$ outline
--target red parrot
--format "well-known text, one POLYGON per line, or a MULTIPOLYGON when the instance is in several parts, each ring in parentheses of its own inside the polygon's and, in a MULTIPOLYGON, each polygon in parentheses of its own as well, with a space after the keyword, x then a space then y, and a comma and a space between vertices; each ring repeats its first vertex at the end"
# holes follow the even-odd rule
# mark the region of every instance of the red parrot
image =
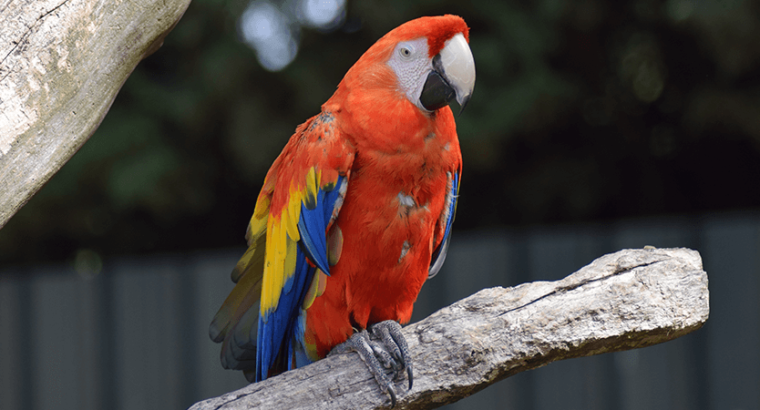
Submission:
POLYGON ((412 366, 399 323, 407 323, 423 283, 438 272, 445 259, 457 202, 462 162, 454 118, 448 103, 455 99, 462 109, 473 94, 476 67, 468 44, 470 30, 460 16, 447 15, 414 19, 389 32, 368 49, 349 70, 330 99, 322 105, 320 113, 299 126, 267 174, 246 233, 249 247, 231 273, 236 285, 210 324, 210 339, 222 343, 221 360, 224 368, 242 370, 249 381, 259 381, 323 358, 330 352, 358 351, 383 390, 389 393, 395 405, 396 394, 382 367, 393 368, 396 377, 406 372, 412 386, 412 366))

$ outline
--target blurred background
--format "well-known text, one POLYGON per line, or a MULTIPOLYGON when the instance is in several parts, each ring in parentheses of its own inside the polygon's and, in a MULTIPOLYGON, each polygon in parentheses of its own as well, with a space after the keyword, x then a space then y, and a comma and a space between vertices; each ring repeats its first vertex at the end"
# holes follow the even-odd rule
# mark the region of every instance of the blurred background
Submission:
POLYGON ((451 251, 443 272, 423 288, 413 321, 484 287, 515 285, 526 281, 559 279, 602 255, 624 247, 687 246, 701 251, 710 280, 712 312, 707 325, 690 336, 652 348, 563 362, 513 377, 449 408, 596 409, 760 409, 760 188, 760 2, 745 0, 576 0, 507 1, 195 0, 160 50, 141 63, 126 83, 95 135, 0 232, 0 409, 184 409, 196 401, 244 386, 242 374, 220 369, 217 347, 207 339, 207 325, 231 287, 228 274, 244 249, 244 231, 266 171, 298 124, 317 113, 348 69, 375 40, 399 24, 419 16, 452 13, 468 21, 478 77, 473 98, 457 122, 464 161, 463 183, 451 251))

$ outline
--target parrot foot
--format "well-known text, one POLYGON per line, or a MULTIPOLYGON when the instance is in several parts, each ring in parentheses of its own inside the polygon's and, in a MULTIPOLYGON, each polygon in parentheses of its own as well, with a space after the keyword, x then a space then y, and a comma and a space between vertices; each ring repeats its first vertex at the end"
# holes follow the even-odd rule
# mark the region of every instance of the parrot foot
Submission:
POLYGON ((413 371, 408 346, 401 332, 401 327, 396 321, 388 320, 370 326, 369 331, 363 330, 356 332, 345 342, 333 348, 329 355, 339 354, 353 351, 357 352, 365 363, 383 392, 389 394, 391 398, 391 406, 395 407, 397 400, 397 394, 392 381, 400 379, 401 375, 406 371, 409 381, 409 389, 411 390, 413 382, 413 371), (393 378, 389 380, 385 369, 392 370, 393 378))

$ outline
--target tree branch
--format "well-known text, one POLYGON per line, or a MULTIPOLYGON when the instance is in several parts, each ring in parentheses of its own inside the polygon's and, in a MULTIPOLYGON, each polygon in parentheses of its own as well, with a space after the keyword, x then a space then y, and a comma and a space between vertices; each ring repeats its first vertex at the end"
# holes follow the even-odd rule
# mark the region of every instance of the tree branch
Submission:
MULTIPOLYGON (((560 281, 527 283, 513 288, 496 288, 486 289, 440 310, 422 321, 403 328, 413 356, 415 378, 413 391, 406 392, 406 380, 397 381, 397 390, 401 395, 398 408, 409 409, 431 408, 459 400, 509 376, 559 360, 643 347, 671 340, 700 328, 709 316, 708 281, 698 252, 686 249, 639 249, 622 251, 604 256, 560 281)), ((389 408, 389 397, 381 392, 363 363, 355 353, 323 359, 310 365, 224 395, 195 404, 190 410, 273 408, 304 409, 372 409, 389 408)))
POLYGON ((139 61, 157 49, 188 7, 190 0, 139 0, 121 1, 99 0, 15 0, 0 5, 0 131, 0 229, 86 141, 98 127, 120 89, 139 61))

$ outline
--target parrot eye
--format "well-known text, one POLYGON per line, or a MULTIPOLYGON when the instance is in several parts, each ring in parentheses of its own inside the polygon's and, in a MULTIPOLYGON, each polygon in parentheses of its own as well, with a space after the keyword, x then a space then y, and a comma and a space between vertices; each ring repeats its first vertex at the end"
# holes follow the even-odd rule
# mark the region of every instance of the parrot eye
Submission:
POLYGON ((399 49, 399 53, 402 58, 407 58, 407 59, 411 57, 413 53, 413 49, 411 47, 407 46, 403 46, 399 49))

